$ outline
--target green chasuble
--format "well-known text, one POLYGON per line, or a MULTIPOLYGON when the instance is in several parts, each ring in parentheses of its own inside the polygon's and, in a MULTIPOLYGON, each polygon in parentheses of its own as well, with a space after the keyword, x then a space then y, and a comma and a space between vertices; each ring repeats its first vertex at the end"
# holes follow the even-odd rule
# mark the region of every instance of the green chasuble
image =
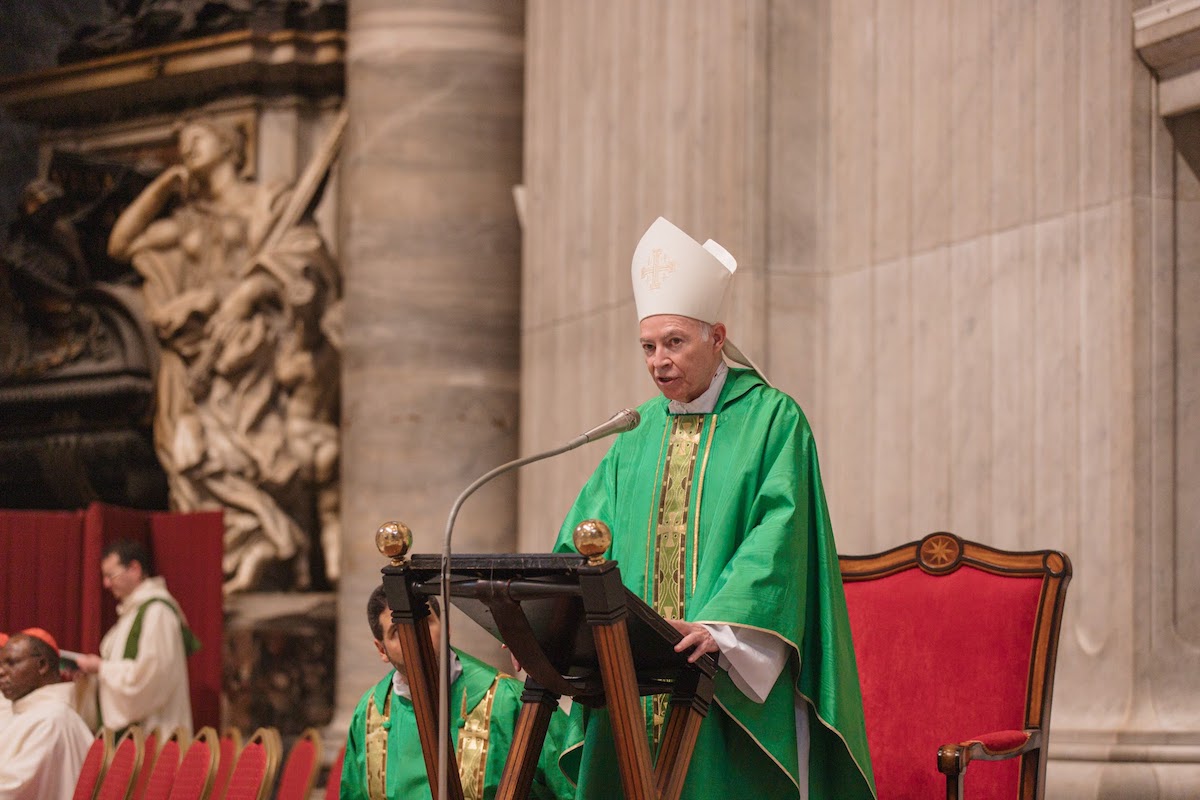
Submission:
MULTIPOLYGON (((495 796, 514 734, 524 685, 509 676, 499 676, 494 668, 456 649, 463 671, 451 686, 451 717, 465 797, 489 799, 495 796), (475 728, 481 733, 486 719, 486 736, 472 735, 469 755, 462 757, 461 731, 475 728), (478 770, 480 760, 485 769, 478 770)), ((386 799, 418 800, 432 797, 411 700, 393 692, 393 670, 359 700, 350 724, 339 796, 345 800, 380 800, 379 777, 368 776, 368 763, 379 763, 368 755, 370 730, 386 736, 386 799)), ((567 736, 568 717, 557 709, 553 715, 529 797, 547 800, 575 797, 575 789, 555 762, 567 736)))
MULTIPOLYGON (((803 704, 810 728, 808 787, 811 800, 858 800, 875 796, 858 678, 842 583, 812 433, 795 400, 768 386, 753 371, 731 369, 712 414, 671 415, 662 395, 640 406, 641 425, 619 436, 576 500, 561 529, 556 550, 571 550, 573 529, 582 519, 597 518, 611 526, 613 542, 609 557, 618 561, 624 584, 665 616, 696 622, 742 626, 772 633, 789 645, 788 663, 762 705, 744 696, 723 670, 718 672, 714 703, 702 726, 683 792, 683 798, 782 798, 799 796, 796 730, 797 701, 803 704)), ((563 768, 578 779, 580 799, 622 797, 607 713, 584 709, 584 742, 563 754, 563 768)), ((653 742, 662 731, 661 704, 646 703, 648 734, 653 742)))

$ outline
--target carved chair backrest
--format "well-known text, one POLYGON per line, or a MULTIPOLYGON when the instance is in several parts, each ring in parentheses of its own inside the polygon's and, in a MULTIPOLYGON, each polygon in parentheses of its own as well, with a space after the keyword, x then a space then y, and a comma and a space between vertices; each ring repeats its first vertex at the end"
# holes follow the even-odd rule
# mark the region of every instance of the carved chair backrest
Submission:
MULTIPOLYGON (((1007 552, 968 541, 950 533, 936 533, 876 555, 839 556, 863 695, 868 741, 880 800, 918 796, 944 796, 946 779, 938 771, 938 747, 999 731, 1037 730, 1047 736, 1061 612, 1071 572, 1069 558, 1056 551, 1007 552)), ((1046 749, 1043 737, 1042 746, 1015 760, 973 762, 968 783, 971 798, 1040 798, 1044 790, 1046 749)))

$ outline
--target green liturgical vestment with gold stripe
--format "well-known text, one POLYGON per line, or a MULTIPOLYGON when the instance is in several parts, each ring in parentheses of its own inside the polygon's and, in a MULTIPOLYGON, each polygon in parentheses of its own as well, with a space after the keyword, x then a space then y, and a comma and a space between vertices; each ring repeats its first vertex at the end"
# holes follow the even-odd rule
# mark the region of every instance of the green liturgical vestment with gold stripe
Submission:
MULTIPOLYGON (((342 800, 428 800, 432 796, 412 702, 393 693, 393 670, 362 697, 354 712, 349 729, 340 790, 342 800)), ((469 800, 488 800, 496 794, 511 744, 521 706, 522 682, 497 673, 496 669, 456 649, 463 671, 451 686, 451 726, 454 731, 455 750, 465 797, 469 800)), ((565 800, 574 796, 574 789, 555 761, 564 741, 569 738, 567 716, 557 709, 553 714, 529 796, 541 800, 565 800)))
MULTIPOLYGON (((672 415, 661 396, 642 405, 640 427, 619 436, 581 492, 563 524, 556 550, 571 550, 574 527, 584 519, 597 518, 610 525, 614 540, 608 556, 618 562, 624 584, 666 617, 749 628, 774 634, 787 644, 788 658, 782 673, 761 705, 746 697, 723 670, 718 672, 714 703, 702 726, 683 792, 683 798, 783 798, 800 796, 799 782, 805 775, 811 800, 866 800, 874 795, 858 677, 843 589, 812 433, 800 408, 789 396, 766 385, 754 371, 731 369, 712 414, 672 415), (807 768, 797 763, 797 708, 807 715, 810 740, 807 768)), ((563 770, 578 778, 580 799, 622 797, 611 730, 606 712, 579 708, 583 743, 564 752, 563 770)), ((661 734, 665 703, 646 702, 647 733, 653 743, 661 734)))

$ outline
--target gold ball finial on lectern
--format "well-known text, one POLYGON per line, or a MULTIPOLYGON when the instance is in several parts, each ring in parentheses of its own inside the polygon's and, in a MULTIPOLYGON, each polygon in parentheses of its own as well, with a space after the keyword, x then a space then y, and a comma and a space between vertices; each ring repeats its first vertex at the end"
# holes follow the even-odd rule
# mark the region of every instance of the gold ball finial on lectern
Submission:
POLYGON ((603 556, 610 546, 612 541, 611 529, 601 520, 589 519, 578 524, 574 531, 573 538, 577 551, 588 558, 589 564, 594 565, 602 564, 605 560, 603 556))
POLYGON ((379 527, 375 536, 375 541, 377 548, 381 554, 390 559, 393 566, 401 566, 412 544, 412 532, 404 523, 396 521, 388 521, 379 527))

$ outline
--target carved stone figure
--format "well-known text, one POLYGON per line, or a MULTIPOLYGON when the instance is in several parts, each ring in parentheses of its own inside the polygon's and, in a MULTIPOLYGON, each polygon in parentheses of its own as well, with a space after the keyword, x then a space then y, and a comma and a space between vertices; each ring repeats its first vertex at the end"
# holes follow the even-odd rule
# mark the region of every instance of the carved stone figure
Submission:
POLYGON ((118 218, 109 239, 109 254, 131 262, 142 276, 146 310, 163 348, 156 395, 155 447, 169 480, 171 507, 181 510, 224 507, 226 524, 225 592, 258 588, 281 589, 309 587, 311 542, 319 536, 327 577, 336 580, 340 541, 338 491, 338 354, 327 331, 338 315, 340 291, 337 267, 312 221, 280 222, 291 196, 283 187, 262 185, 239 176, 244 145, 240 129, 204 117, 183 124, 177 139, 182 163, 162 171, 118 218))

